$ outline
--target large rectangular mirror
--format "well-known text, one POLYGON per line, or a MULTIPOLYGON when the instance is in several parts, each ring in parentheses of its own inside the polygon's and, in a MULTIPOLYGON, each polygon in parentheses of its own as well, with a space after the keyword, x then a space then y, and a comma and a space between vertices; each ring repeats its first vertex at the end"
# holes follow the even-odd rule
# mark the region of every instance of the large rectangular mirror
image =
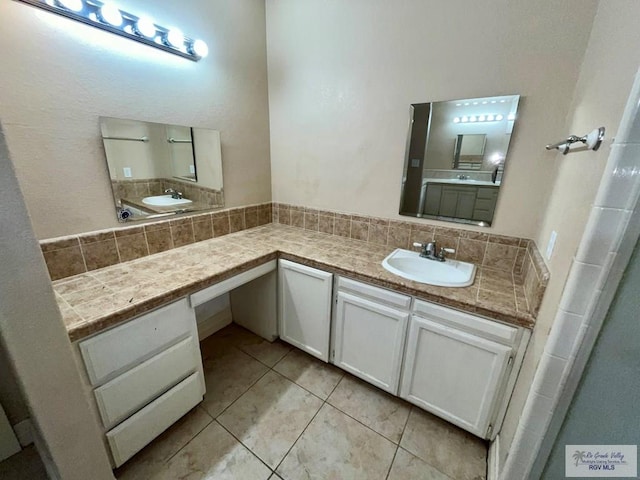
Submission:
POLYGON ((519 95, 504 96, 412 104, 410 110, 410 122, 402 183, 400 214, 410 216, 487 226, 492 223, 507 156, 510 140, 517 117, 519 95))
POLYGON ((133 221, 155 216, 159 216, 224 207, 220 133, 213 130, 132 120, 103 117, 99 121, 118 219, 123 222, 133 221))

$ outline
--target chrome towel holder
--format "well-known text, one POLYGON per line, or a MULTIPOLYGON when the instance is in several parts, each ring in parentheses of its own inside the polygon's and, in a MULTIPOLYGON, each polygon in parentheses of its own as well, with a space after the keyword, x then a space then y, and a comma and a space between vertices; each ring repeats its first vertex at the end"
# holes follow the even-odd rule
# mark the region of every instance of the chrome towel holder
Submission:
POLYGON ((581 137, 575 135, 571 135, 566 139, 554 144, 550 144, 545 147, 548 150, 556 149, 562 151, 563 155, 568 154, 571 150, 570 146, 575 143, 579 142, 585 145, 586 149, 595 151, 599 149, 604 139, 605 131, 605 127, 600 127, 581 137))

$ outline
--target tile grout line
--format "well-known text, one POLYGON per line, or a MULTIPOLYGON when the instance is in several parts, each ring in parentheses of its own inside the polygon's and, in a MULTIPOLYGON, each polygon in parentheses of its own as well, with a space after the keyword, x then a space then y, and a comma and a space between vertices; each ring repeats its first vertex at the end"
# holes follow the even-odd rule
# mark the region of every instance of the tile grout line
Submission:
POLYGON ((216 423, 231 436, 242 446, 249 451, 249 453, 257 459, 263 464, 264 464, 271 473, 272 474, 276 472, 253 451, 250 447, 246 445, 229 430, 225 426, 215 419, 212 421, 216 423))
MULTIPOLYGON (((304 428, 296 439, 291 446, 284 455, 281 460, 273 471, 273 472, 277 474, 277 470, 282 464, 289 454, 293 448, 297 443, 313 421, 317 416, 327 402, 328 398, 331 396, 338 386, 342 381, 346 375, 343 375, 325 399, 311 419, 304 428)), ((301 386, 289 379, 288 380, 306 391, 308 391, 301 386)), ((278 374, 280 373, 274 370, 273 371, 278 374)), ((280 374, 285 378, 284 375, 280 374)))
POLYGON ((208 427, 216 420, 198 404, 195 408, 189 411, 188 413, 192 411, 196 408, 200 409, 211 419, 196 433, 179 449, 172 455, 161 464, 166 465, 172 459, 176 456, 185 448, 208 427))
POLYGON ((409 409, 409 412, 406 419, 398 442, 396 448, 393 458, 386 475, 385 480, 388 480, 391 471, 395 462, 396 457, 398 452, 401 447, 400 448, 401 442, 403 437, 410 418, 412 412, 414 407, 412 404, 409 409))

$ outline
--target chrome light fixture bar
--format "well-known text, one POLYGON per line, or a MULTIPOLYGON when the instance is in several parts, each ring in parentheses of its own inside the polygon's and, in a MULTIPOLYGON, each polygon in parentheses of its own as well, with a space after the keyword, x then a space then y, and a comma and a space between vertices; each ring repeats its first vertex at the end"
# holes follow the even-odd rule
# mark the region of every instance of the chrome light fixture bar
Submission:
POLYGON ((197 62, 208 55, 208 48, 205 42, 187 37, 179 30, 166 28, 155 24, 152 20, 134 15, 119 9, 113 4, 96 0, 16 0, 42 9, 136 41, 197 62))

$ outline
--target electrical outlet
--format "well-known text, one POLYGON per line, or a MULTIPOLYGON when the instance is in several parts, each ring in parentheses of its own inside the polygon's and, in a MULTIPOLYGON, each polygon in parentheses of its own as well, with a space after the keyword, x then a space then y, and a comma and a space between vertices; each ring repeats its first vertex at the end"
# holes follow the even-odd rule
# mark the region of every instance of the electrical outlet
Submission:
POLYGON ((125 167, 124 166, 123 171, 125 178, 131 178, 132 176, 132 172, 130 167, 125 167))
POLYGON ((420 165, 420 160, 418 159, 412 159, 411 162, 411 167, 414 168, 418 168, 420 165))
POLYGON ((555 230, 551 232, 549 240, 547 245, 546 252, 546 257, 549 261, 551 257, 554 249, 557 237, 557 233, 555 230))
POLYGON ((189 165, 189 170, 191 174, 195 174, 195 167, 192 163, 192 165, 189 165))

